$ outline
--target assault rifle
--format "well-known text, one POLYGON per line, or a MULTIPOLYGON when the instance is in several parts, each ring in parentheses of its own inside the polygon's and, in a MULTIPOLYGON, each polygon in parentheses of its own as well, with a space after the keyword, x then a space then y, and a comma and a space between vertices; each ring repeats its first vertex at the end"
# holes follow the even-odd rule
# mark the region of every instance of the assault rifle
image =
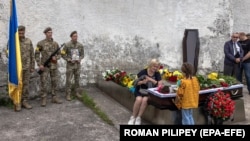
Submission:
MULTIPOLYGON (((45 67, 49 67, 49 65, 51 62, 52 57, 56 55, 59 50, 60 52, 60 49, 66 44, 62 44, 61 47, 57 48, 57 50, 55 50, 45 62, 43 65, 45 67)), ((43 72, 44 71, 40 69, 37 71, 38 74, 42 74, 43 72)))

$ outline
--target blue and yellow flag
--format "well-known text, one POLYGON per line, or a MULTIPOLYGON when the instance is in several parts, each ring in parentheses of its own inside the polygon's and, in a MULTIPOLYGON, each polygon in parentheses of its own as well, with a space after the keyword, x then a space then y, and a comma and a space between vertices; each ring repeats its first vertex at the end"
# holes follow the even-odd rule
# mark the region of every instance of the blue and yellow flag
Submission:
POLYGON ((21 103, 22 87, 22 69, 21 56, 19 39, 18 30, 18 24, 16 8, 15 0, 11 0, 10 15, 9 32, 8 51, 8 55, 9 59, 8 64, 8 87, 9 95, 15 105, 21 103))

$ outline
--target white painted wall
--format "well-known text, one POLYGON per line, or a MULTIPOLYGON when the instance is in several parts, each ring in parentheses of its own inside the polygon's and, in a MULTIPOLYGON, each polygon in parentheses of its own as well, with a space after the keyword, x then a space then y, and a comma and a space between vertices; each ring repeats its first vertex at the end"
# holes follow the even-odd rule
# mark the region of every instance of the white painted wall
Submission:
MULTIPOLYGON (((16 0, 17 4, 18 19, 19 23, 27 27, 26 36, 32 39, 34 46, 36 46, 37 42, 45 37, 42 31, 48 26, 52 26, 54 39, 61 44, 69 40, 70 31, 77 30, 79 35, 79 41, 85 44, 85 57, 82 63, 82 68, 81 81, 82 85, 89 83, 94 83, 97 75, 109 68, 116 67, 127 71, 136 72, 146 64, 149 58, 155 57, 159 57, 162 63, 173 69, 178 69, 182 61, 182 40, 185 29, 198 29, 201 44, 200 48, 199 65, 199 71, 203 72, 223 70, 223 48, 224 42, 230 39, 229 34, 235 30, 249 30, 249 26, 240 28, 234 24, 240 25, 247 24, 247 20, 249 11, 245 4, 250 4, 248 0, 242 0, 241 3, 229 0, 216 0, 212 1, 204 0, 16 0), (238 14, 243 11, 244 16, 238 14)), ((0 49, 5 48, 8 39, 9 7, 9 0, 0 0, 0 49)), ((60 71, 62 75, 61 79, 65 82, 65 64, 64 60, 60 60, 60 71)))

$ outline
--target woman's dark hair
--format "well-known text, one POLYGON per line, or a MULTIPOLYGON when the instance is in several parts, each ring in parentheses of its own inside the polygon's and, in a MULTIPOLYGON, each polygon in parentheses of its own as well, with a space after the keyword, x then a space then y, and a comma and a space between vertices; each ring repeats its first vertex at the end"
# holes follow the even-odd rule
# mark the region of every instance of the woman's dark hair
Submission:
POLYGON ((192 64, 185 62, 184 62, 181 68, 181 71, 185 74, 186 78, 191 78, 193 75, 193 71, 194 69, 192 64))

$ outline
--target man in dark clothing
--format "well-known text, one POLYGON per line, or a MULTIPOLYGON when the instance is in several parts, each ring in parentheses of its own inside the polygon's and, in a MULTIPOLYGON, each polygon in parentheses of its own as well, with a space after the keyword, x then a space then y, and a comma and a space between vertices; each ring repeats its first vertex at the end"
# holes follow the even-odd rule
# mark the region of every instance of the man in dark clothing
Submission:
POLYGON ((249 33, 247 34, 246 35, 246 36, 249 40, 250 38, 250 33, 249 33))
POLYGON ((224 75, 233 76, 237 78, 243 57, 243 50, 240 43, 238 42, 239 34, 237 33, 233 33, 231 36, 231 40, 225 42, 224 47, 224 52, 225 56, 224 61, 224 75))
POLYGON ((240 32, 239 35, 239 43, 241 44, 244 54, 244 56, 242 60, 243 61, 241 65, 241 67, 239 71, 238 78, 239 81, 242 82, 242 77, 244 71, 247 86, 249 94, 250 92, 250 51, 249 53, 250 49, 250 38, 249 40, 244 32, 240 32))

